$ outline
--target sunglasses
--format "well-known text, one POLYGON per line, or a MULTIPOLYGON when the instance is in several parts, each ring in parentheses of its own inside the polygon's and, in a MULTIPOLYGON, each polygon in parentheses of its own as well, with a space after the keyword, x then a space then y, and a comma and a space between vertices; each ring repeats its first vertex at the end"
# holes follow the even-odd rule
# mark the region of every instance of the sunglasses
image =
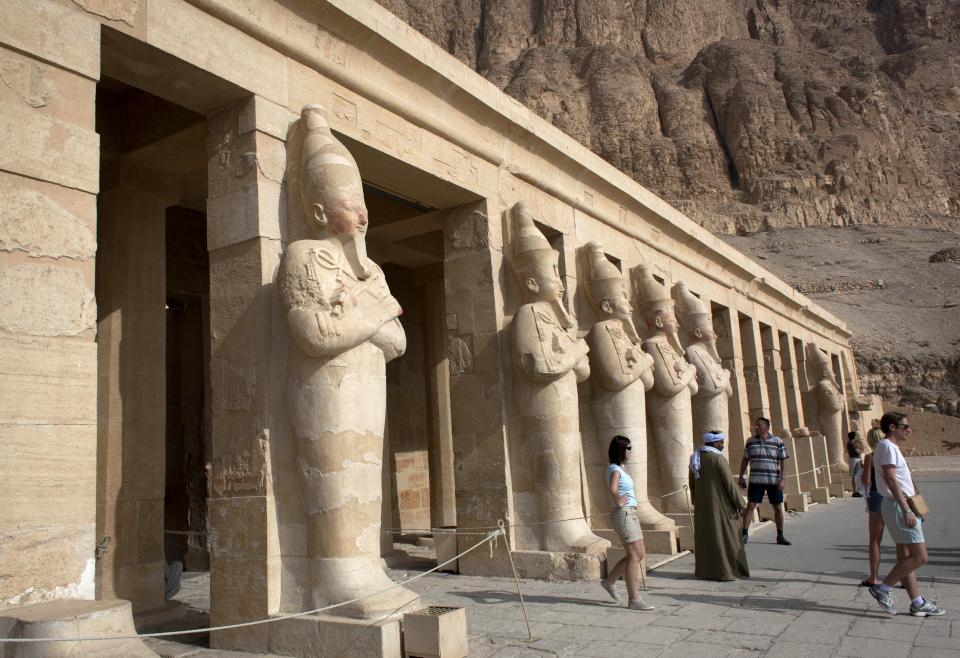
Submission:
POLYGON ((896 427, 903 429, 910 429, 910 425, 908 424, 897 424, 896 427))
POLYGON ((632 446, 628 446, 624 449, 628 450, 632 450, 632 446))

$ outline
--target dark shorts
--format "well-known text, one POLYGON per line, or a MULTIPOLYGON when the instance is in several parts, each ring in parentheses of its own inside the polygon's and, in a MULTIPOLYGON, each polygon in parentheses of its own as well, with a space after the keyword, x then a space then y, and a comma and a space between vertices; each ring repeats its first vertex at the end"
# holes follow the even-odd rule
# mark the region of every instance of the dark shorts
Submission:
POLYGON ((867 504, 868 512, 872 513, 881 514, 881 507, 883 499, 883 496, 877 492, 871 491, 867 498, 867 504))
POLYGON ((761 503, 766 492, 768 500, 771 505, 778 505, 784 502, 784 497, 783 493, 776 484, 758 484, 750 483, 748 486, 748 501, 752 503, 761 503))

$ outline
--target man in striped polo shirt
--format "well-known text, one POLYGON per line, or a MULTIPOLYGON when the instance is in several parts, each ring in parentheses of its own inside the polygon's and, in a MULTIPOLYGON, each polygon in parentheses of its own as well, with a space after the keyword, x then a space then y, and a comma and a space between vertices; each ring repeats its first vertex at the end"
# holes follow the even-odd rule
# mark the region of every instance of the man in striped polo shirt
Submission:
POLYGON ((770 423, 768 418, 758 417, 754 426, 755 434, 746 443, 739 476, 739 484, 741 488, 747 487, 744 474, 749 463, 750 469, 748 495, 748 503, 742 515, 742 531, 744 544, 748 542, 748 530, 754 511, 766 492, 769 503, 774 507, 777 532, 777 543, 783 545, 791 544, 783 535, 784 515, 783 508, 785 480, 783 474, 783 463, 789 456, 781 439, 769 433, 770 423))

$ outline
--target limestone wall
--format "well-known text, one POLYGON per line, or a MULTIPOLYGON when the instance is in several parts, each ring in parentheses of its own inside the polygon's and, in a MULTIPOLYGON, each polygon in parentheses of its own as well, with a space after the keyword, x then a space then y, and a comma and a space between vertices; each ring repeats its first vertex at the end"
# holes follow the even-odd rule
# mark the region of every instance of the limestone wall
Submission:
POLYGON ((98 190, 98 137, 94 130, 95 81, 99 74, 99 22, 59 4, 13 1, 4 7, 10 18, 0 26, 0 129, 3 147, 0 151, 0 385, 0 426, 4 447, 0 473, 0 608, 67 596, 94 598, 97 431, 97 352, 94 340, 98 309, 94 297, 94 258, 96 251, 96 194, 98 190))

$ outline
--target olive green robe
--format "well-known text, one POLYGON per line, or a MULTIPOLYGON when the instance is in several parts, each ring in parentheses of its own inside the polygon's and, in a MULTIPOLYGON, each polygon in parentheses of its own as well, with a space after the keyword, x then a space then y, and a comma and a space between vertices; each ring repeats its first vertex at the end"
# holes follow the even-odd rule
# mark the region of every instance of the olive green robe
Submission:
POLYGON ((701 452, 700 478, 695 480, 690 473, 690 489, 694 500, 695 574, 699 579, 726 581, 750 576, 741 532, 740 514, 745 507, 745 503, 735 484, 726 459, 721 455, 708 452, 701 452))

